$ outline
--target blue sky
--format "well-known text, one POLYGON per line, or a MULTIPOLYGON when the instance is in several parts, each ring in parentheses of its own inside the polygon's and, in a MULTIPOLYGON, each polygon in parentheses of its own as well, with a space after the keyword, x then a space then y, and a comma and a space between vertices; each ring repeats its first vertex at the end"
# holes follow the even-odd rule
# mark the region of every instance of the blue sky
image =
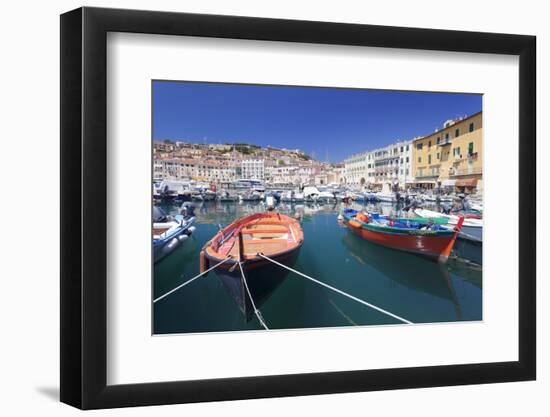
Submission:
POLYGON ((153 81, 153 136, 155 140, 171 139, 200 143, 246 142, 259 145, 293 149, 298 148, 323 161, 338 162, 354 153, 386 145, 393 142, 431 133, 447 119, 476 113, 482 109, 482 96, 474 94, 460 94, 379 90, 270 86, 215 83, 153 81))

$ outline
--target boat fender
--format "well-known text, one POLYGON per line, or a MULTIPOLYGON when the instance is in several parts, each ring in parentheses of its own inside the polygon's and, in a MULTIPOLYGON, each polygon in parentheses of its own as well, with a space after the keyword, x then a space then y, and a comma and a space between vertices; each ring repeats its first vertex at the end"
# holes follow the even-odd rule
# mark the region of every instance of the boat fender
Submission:
POLYGON ((362 222, 367 223, 369 222, 369 215, 363 212, 361 212, 357 214, 356 218, 357 220, 362 222))
POLYGON ((179 242, 178 238, 176 238, 174 237, 170 242, 166 244, 165 248, 169 251, 173 250, 179 242))
POLYGON ((188 228, 188 234, 190 235, 191 233, 195 233, 193 232, 197 229, 196 228, 195 226, 192 226, 188 228))
POLYGON ((207 258, 206 259, 205 251, 203 250, 201 250, 199 257, 200 269, 200 273, 202 273, 208 269, 209 267, 209 262, 207 258))
POLYGON ((178 238, 180 242, 182 242, 186 240, 186 238, 187 240, 189 236, 188 235, 184 233, 185 234, 180 235, 178 238))

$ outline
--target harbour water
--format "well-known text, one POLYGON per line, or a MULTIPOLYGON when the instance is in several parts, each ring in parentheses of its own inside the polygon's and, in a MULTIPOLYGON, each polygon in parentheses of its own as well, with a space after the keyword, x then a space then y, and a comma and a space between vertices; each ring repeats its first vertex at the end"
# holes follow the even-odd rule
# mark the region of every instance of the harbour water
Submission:
MULTIPOLYGON (((482 274, 481 267, 455 255, 444 265, 413 255, 372 244, 351 233, 337 221, 341 203, 326 204, 281 204, 276 207, 278 212, 300 217, 305 239, 294 268, 306 274, 415 323, 427 323, 482 320, 482 274)), ((398 324, 396 320, 290 272, 287 277, 260 308, 262 316, 270 329, 293 329, 398 324)), ((264 329, 255 317, 248 322, 213 271, 153 305, 153 334, 193 333, 250 330, 264 329)), ((193 236, 154 266, 153 286, 154 298, 158 297, 199 273, 199 253, 202 247, 218 230, 244 215, 265 210, 263 203, 234 203, 206 202, 196 205, 196 229, 193 236)), ((369 210, 397 213, 396 208, 386 204, 370 205, 369 210)), ((160 206, 169 214, 178 214, 179 205, 167 203, 160 206)))

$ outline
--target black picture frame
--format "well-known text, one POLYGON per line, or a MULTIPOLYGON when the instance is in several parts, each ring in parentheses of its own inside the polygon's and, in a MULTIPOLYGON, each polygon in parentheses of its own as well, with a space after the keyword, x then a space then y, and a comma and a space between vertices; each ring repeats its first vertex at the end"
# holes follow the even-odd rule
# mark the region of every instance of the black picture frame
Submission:
POLYGON ((61 401, 79 408, 86 409, 337 393, 532 380, 536 378, 536 131, 536 38, 532 36, 287 20, 84 7, 61 15, 61 294, 60 318, 61 322, 61 401), (107 325, 106 298, 107 180, 106 42, 108 32, 120 32, 276 41, 500 54, 519 56, 519 214, 522 226, 519 231, 519 361, 506 362, 266 376, 107 386, 107 325))

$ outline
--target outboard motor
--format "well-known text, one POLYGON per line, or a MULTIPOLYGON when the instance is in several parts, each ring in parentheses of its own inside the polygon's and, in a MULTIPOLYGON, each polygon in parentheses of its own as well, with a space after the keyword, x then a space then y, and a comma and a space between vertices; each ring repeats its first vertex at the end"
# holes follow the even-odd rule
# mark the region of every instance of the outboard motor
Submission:
POLYGON ((155 223, 159 223, 167 221, 167 215, 161 208, 157 206, 153 206, 153 222, 155 223))
POLYGON ((182 214, 187 220, 187 218, 195 216, 194 209, 195 211, 195 207, 191 204, 187 202, 184 202, 181 207, 180 214, 182 214))

